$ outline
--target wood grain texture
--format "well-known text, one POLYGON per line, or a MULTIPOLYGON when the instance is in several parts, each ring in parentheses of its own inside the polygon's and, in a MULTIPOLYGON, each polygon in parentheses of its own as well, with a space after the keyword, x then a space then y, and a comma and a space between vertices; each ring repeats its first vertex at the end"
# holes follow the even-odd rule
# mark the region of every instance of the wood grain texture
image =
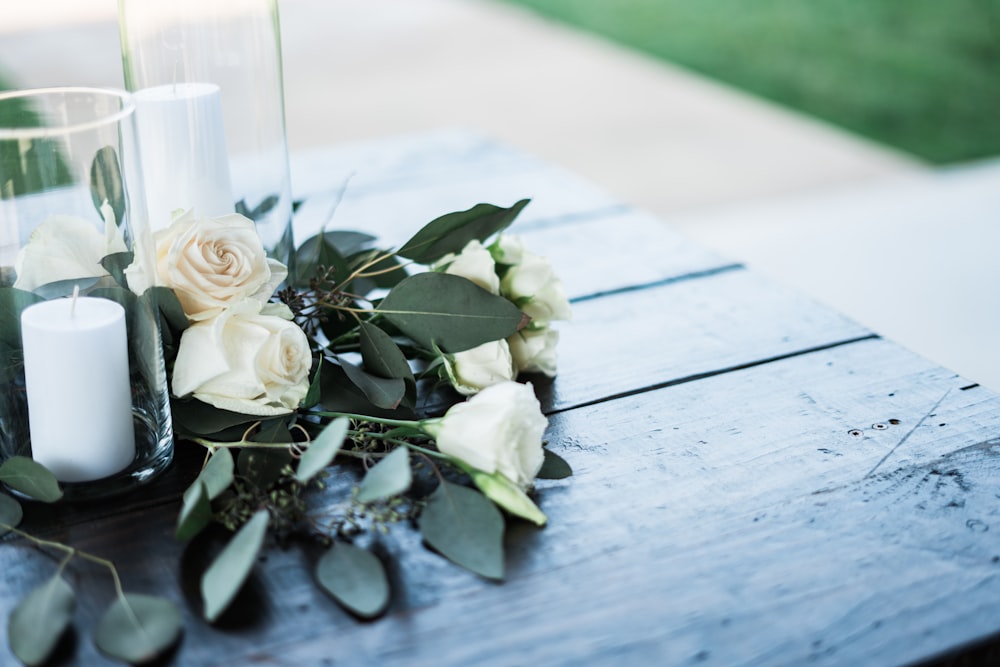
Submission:
POLYGON ((551 383, 539 381, 539 392, 546 410, 562 409, 700 375, 715 373, 781 356, 871 335, 869 331, 852 321, 797 294, 746 271, 738 269, 621 293, 611 298, 588 299, 574 303, 574 320, 556 325, 561 334, 558 381, 551 383))
MULTIPOLYGON (((1000 398, 984 389, 961 391, 964 381, 884 341, 870 341, 556 415, 550 433, 554 448, 577 467, 574 480, 545 484, 540 501, 553 522, 541 533, 523 527, 511 536, 513 571, 502 588, 483 583, 457 588, 430 606, 393 610, 390 620, 338 632, 335 640, 256 648, 245 655, 258 664, 291 665, 330 659, 333 664, 637 664, 800 665, 905 664, 995 631, 1000 618, 1000 541, 996 497, 1000 468, 1000 398), (886 430, 872 428, 881 418, 900 421, 886 430), (890 451, 885 468, 870 470, 890 451)), ((420 575, 402 559, 405 582, 420 575)))
MULTIPOLYGON (((574 178, 470 133, 457 132, 318 151, 296 163, 302 191, 317 192, 356 169, 347 200, 334 219, 403 235, 436 215, 495 196, 517 198, 533 183, 540 206, 516 226, 537 250, 550 256, 576 301, 574 321, 562 324, 561 373, 555 381, 535 381, 550 416, 549 445, 574 466, 574 478, 539 483, 538 501, 551 520, 544 530, 513 521, 507 531, 507 582, 497 585, 460 570, 426 548, 408 524, 362 540, 386 565, 394 592, 387 616, 375 622, 358 621, 319 590, 310 574, 322 550, 313 544, 274 545, 258 563, 244 591, 214 628, 201 620, 197 580, 221 545, 219 529, 182 546, 172 539, 181 491, 198 472, 201 448, 179 443, 177 465, 151 486, 121 499, 76 506, 27 506, 27 529, 116 561, 127 590, 164 595, 178 603, 185 617, 185 637, 163 665, 492 665, 583 664, 802 665, 907 664, 957 650, 1000 631, 1000 397, 881 339, 841 316, 699 249, 657 222, 619 205, 574 178)), ((79 591, 75 635, 62 645, 57 665, 110 665, 88 637, 113 594, 110 579, 100 567, 76 561, 65 574, 79 591)), ((6 615, 26 592, 52 575, 59 563, 11 534, 0 540, 0 612, 6 615)), ((314 499, 316 512, 344 495, 362 472, 338 467, 328 492, 314 499)))

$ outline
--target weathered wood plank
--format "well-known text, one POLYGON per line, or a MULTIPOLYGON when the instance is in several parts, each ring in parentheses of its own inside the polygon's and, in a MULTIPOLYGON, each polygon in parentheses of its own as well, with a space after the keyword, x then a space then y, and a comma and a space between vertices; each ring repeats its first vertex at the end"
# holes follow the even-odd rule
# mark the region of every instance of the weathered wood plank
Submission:
POLYGON ((573 174, 523 155, 474 132, 445 132, 386 143, 399 149, 387 150, 379 144, 325 148, 293 157, 293 181, 296 197, 307 199, 296 216, 296 234, 301 240, 310 237, 327 222, 327 228, 360 229, 379 235, 387 244, 398 245, 428 221, 446 213, 466 209, 482 201, 507 206, 523 198, 532 198, 532 203, 521 216, 526 223, 610 211, 621 211, 627 207, 573 174), (330 213, 345 182, 348 186, 332 218, 330 213))
POLYGON ((870 331, 811 300, 745 270, 732 270, 685 281, 574 303, 574 320, 556 325, 561 333, 559 375, 553 383, 541 378, 537 383, 545 410, 557 410, 703 374, 712 373, 806 350, 871 335, 870 331))
MULTIPOLYGON (((554 520, 542 534, 526 529, 514 533, 512 579, 502 587, 468 584, 429 605, 395 611, 391 620, 337 632, 338 639, 255 648, 244 655, 260 664, 286 664, 328 658, 339 664, 528 664, 630 663, 635 664, 900 664, 932 655, 996 631, 1000 621, 1000 539, 995 530, 1000 462, 1000 397, 980 388, 962 391, 965 381, 884 341, 870 341, 557 415, 552 422, 553 446, 577 467, 573 481, 547 484, 541 504, 554 520), (871 427, 888 419, 900 421, 883 430, 871 427), (884 467, 871 471, 890 452, 884 467)), ((427 571, 403 561, 404 582, 418 581, 427 571)))
MULTIPOLYGON (((164 506, 66 529, 60 538, 118 560, 128 587, 163 593, 186 608, 187 635, 176 657, 177 664, 313 664, 329 658, 337 664, 518 664, 539 660, 561 664, 631 660, 704 661, 708 664, 798 664, 812 658, 822 664, 853 664, 872 655, 878 665, 928 655, 983 635, 1000 624, 1000 577, 992 556, 1000 555, 1000 536, 978 524, 995 523, 1000 447, 990 440, 1000 431, 1000 398, 953 375, 885 341, 866 341, 555 415, 549 435, 553 447, 577 468, 572 480, 546 483, 539 500, 552 521, 543 532, 519 524, 508 534, 509 582, 499 587, 461 571, 420 547, 418 535, 401 525, 375 549, 389 560, 395 591, 389 617, 374 623, 358 623, 315 589, 308 573, 316 553, 275 550, 259 567, 249 590, 217 631, 197 620, 196 580, 212 544, 199 540, 186 552, 170 538, 176 508, 164 506), (883 467, 867 474, 889 453, 883 467)), ((0 549, 0 599, 6 608, 55 564, 24 556, 23 546, 0 549)), ((85 641, 71 664, 103 664, 85 641)), ((104 603, 98 578, 80 576, 89 594, 104 603)), ((94 618, 100 604, 86 602, 78 617, 94 618)))

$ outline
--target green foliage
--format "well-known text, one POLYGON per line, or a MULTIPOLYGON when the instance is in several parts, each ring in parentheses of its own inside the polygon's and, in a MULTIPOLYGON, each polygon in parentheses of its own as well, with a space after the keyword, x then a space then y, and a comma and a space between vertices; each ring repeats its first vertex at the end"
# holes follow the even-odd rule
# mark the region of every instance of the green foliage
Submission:
POLYGON ((32 459, 21 456, 16 456, 8 459, 0 466, 0 481, 15 490, 33 499, 48 503, 54 502, 60 499, 63 493, 55 476, 43 466, 32 459))
POLYGON ((402 378, 385 378, 374 375, 350 363, 342 361, 340 365, 346 376, 355 386, 361 390, 365 397, 374 407, 389 410, 394 410, 399 406, 405 396, 406 384, 402 378))
POLYGON ((115 149, 111 146, 106 146, 98 150, 91 164, 90 177, 91 196, 95 207, 99 212, 105 201, 110 205, 115 217, 114 223, 120 227, 124 224, 126 204, 123 179, 119 160, 115 149))
POLYGON ((202 576, 201 583, 201 591, 204 604, 204 617, 210 622, 214 622, 229 605, 238 592, 249 575, 260 551, 267 531, 269 516, 267 510, 260 510, 236 534, 202 576))
POLYGON ((1000 81, 996 67, 1000 59, 1000 3, 996 0, 840 0, 836 2, 809 2, 801 0, 713 0, 618 0, 510 0, 809 114, 940 164, 1000 154, 1000 125, 996 121, 996 110, 1000 108, 1000 81))
POLYGON ((466 211, 450 213, 435 219, 426 225, 396 252, 399 256, 411 259, 422 264, 430 264, 440 259, 447 254, 459 252, 471 240, 483 240, 508 227, 531 200, 522 199, 508 209, 489 204, 479 204, 466 211))
POLYGON ((29 292, 8 287, 0 287, 0 342, 10 348, 17 350, 21 350, 20 316, 24 309, 33 304, 41 302, 43 298, 29 292))
POLYGON ((503 517, 495 505, 478 492, 463 486, 444 481, 430 497, 418 521, 419 528, 425 541, 443 555, 462 567, 487 578, 503 579, 503 554, 502 543, 504 531, 503 517))
POLYGON ((506 338, 527 324, 528 318, 507 299, 490 293, 462 277, 441 273, 423 273, 411 276, 399 283, 383 300, 377 311, 408 336, 426 349, 433 349, 435 345, 444 351, 453 353, 469 349, 490 341, 506 338))
POLYGON ((544 459, 542 467, 536 476, 539 479, 549 479, 554 480, 567 478, 573 474, 570 465, 562 458, 548 449, 544 449, 544 459))
POLYGON ((234 479, 234 462, 231 452, 224 448, 215 451, 211 456, 197 479, 204 485, 208 499, 213 500, 217 497, 231 485, 234 479))
POLYGON ((409 451, 404 447, 398 447, 368 471, 361 483, 357 498, 358 502, 367 503, 385 499, 402 493, 409 489, 412 483, 412 475, 409 458, 409 451))
POLYGON ((184 494, 182 507, 175 532, 175 539, 182 542, 190 540, 203 530, 212 520, 212 510, 205 483, 199 478, 184 494))
POLYGON ((48 581, 32 591, 15 608, 8 620, 8 637, 12 652, 27 666, 40 665, 48 659, 59 640, 69 626, 75 604, 75 596, 71 587, 57 574, 48 581))
POLYGON ((14 499, 4 494, 0 494, 0 536, 6 534, 10 529, 15 528, 19 525, 23 517, 23 510, 20 504, 14 499))
POLYGON ((120 252, 105 256, 101 261, 102 266, 113 278, 120 287, 127 288, 127 280, 125 274, 125 269, 134 261, 134 253, 130 252, 120 252))
POLYGON ((346 437, 349 425, 349 420, 345 418, 338 418, 327 425, 315 440, 313 440, 300 459, 295 477, 298 482, 305 484, 315 477, 318 473, 331 464, 342 446, 346 437))
POLYGON ((176 643, 182 631, 182 621, 180 613, 172 602, 164 598, 132 593, 128 593, 116 600, 101 617, 95 633, 95 642, 99 649, 113 658, 132 664, 146 663, 157 657, 176 643))
POLYGON ((382 613, 389 603, 389 585, 385 571, 379 559, 369 552, 345 542, 336 541, 332 549, 327 551, 317 564, 316 577, 321 586, 342 605, 362 618, 372 618, 382 613))

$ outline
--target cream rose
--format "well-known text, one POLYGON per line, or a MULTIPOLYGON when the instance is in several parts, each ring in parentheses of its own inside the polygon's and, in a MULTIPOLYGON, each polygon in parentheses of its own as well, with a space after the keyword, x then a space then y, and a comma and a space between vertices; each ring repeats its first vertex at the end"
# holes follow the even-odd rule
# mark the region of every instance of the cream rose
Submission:
POLYGON ((448 377, 456 391, 467 396, 473 395, 485 388, 502 382, 514 380, 515 372, 510 350, 507 341, 499 340, 485 343, 474 348, 453 354, 442 355, 448 377))
POLYGON ((277 314, 286 314, 287 308, 248 300, 233 305, 214 318, 193 323, 182 335, 172 375, 172 391, 177 396, 191 395, 218 408, 246 414, 269 416, 289 413, 297 408, 309 389, 308 375, 312 361, 308 340, 300 327, 277 314))
POLYGON ((128 250, 115 223, 113 210, 105 203, 101 208, 105 227, 103 235, 95 225, 81 218, 64 215, 54 215, 46 219, 33 230, 26 244, 20 250, 15 260, 15 270, 17 277, 13 287, 30 292, 46 284, 66 280, 95 278, 109 275, 100 262, 107 255, 128 250))
POLYGON ((268 258, 252 221, 244 216, 233 214, 214 218, 196 219, 189 210, 175 218, 169 227, 154 234, 157 284, 173 289, 189 319, 199 321, 214 317, 231 304, 247 299, 266 302, 287 275, 287 269, 279 262, 268 258))
POLYGON ((571 310, 561 282, 548 259, 526 250, 521 239, 515 236, 501 236, 491 250, 497 262, 509 266, 502 276, 500 293, 511 300, 533 319, 546 322, 554 320, 571 320, 571 310))
POLYGON ((558 332, 546 324, 541 324, 533 321, 529 327, 514 334, 507 339, 514 364, 518 372, 539 372, 553 378, 557 372, 557 348, 559 337, 558 332))
POLYGON ((454 406, 440 419, 422 421, 422 428, 435 439, 441 452, 487 474, 499 473, 523 490, 530 487, 542 465, 544 458, 542 439, 547 423, 531 385, 505 381, 485 389, 467 401, 454 406))
POLYGON ((496 273, 494 259, 488 250, 477 239, 468 242, 459 254, 451 254, 434 263, 433 270, 463 277, 474 283, 483 289, 495 294, 500 294, 500 280, 496 273))

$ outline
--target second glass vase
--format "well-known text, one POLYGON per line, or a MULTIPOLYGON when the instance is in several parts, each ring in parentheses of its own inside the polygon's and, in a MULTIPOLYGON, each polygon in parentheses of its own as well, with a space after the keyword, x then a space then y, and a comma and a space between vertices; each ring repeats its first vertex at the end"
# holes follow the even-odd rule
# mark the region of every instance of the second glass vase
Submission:
POLYGON ((125 84, 134 94, 151 224, 155 230, 168 225, 175 210, 193 209, 196 217, 212 217, 236 211, 254 220, 266 248, 273 257, 288 264, 293 247, 291 223, 292 205, 285 128, 279 19, 276 0, 173 0, 163 3, 146 0, 119 0, 119 21, 125 84))

